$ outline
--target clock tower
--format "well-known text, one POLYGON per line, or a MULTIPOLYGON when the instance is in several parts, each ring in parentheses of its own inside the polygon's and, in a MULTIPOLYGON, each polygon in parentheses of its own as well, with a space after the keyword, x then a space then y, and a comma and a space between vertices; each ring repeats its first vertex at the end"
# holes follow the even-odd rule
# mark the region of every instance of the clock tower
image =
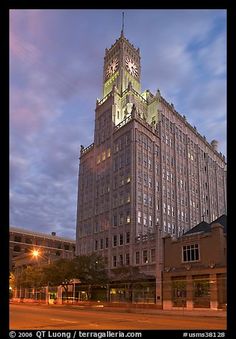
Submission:
POLYGON ((131 83, 134 90, 140 93, 141 88, 140 81, 140 71, 141 73, 139 48, 137 49, 125 38, 122 29, 121 33, 120 38, 112 45, 110 49, 106 49, 105 54, 104 60, 103 83, 103 97, 110 93, 114 85, 116 86, 120 95, 127 89, 129 83, 131 83))

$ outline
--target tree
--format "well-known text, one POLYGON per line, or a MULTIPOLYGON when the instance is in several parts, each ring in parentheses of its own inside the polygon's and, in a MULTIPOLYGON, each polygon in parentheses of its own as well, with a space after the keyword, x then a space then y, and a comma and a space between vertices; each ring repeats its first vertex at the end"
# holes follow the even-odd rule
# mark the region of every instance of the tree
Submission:
POLYGON ((9 274, 9 298, 12 298, 13 294, 13 290, 15 286, 16 281, 15 278, 14 274, 11 272, 9 274))
POLYGON ((103 257, 93 253, 94 254, 88 255, 82 255, 78 256, 73 260, 74 268, 74 277, 80 279, 81 283, 87 285, 87 292, 90 299, 91 295, 91 285, 99 284, 103 284, 108 282, 108 277, 103 257))
POLYGON ((60 259, 53 262, 49 264, 42 266, 29 266, 22 271, 17 280, 17 285, 23 287, 39 287, 52 285, 53 286, 57 286, 62 285, 64 289, 67 297, 68 293, 68 287, 70 284, 70 280, 78 278, 82 283, 89 285, 99 283, 104 283, 108 281, 108 279, 105 268, 105 264, 103 258, 95 254, 92 254, 87 256, 85 255, 78 256, 71 260, 65 259, 60 259))
POLYGON ((108 277, 106 272, 105 265, 103 257, 100 256, 96 254, 92 254, 90 255, 80 255, 73 259, 74 269, 74 278, 76 278, 80 279, 81 283, 95 283, 93 284, 99 283, 103 283, 108 281, 108 277))
POLYGON ((42 286, 44 282, 44 278, 43 271, 42 267, 36 266, 28 266, 17 276, 16 281, 17 286, 25 287, 25 288, 29 287, 33 287, 36 288, 42 286))

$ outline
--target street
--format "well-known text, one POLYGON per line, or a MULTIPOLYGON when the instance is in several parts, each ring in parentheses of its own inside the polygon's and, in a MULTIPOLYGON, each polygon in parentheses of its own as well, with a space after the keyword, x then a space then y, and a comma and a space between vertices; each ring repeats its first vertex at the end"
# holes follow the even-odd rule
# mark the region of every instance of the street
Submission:
POLYGON ((208 316, 198 315, 194 316, 190 316, 180 312, 177 314, 166 314, 160 310, 157 314, 123 312, 115 310, 87 309, 82 309, 73 307, 37 305, 15 304, 10 304, 10 329, 39 329, 79 329, 88 330, 113 329, 132 330, 136 329, 143 330, 174 330, 195 329, 222 330, 226 329, 226 317, 208 316))

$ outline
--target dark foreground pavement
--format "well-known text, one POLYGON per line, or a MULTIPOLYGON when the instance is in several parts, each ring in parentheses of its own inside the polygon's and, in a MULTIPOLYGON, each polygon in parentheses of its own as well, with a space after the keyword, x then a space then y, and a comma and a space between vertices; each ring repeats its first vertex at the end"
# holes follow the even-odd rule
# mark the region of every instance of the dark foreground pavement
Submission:
POLYGON ((149 329, 156 330, 160 329, 165 330, 173 329, 224 330, 226 329, 226 312, 219 310, 215 311, 209 310, 170 310, 150 309, 105 306, 101 304, 97 305, 84 306, 80 305, 55 305, 33 304, 23 304, 25 303, 15 304, 11 303, 10 308, 10 329, 92 329, 96 330, 105 329, 138 329, 142 330, 149 329))

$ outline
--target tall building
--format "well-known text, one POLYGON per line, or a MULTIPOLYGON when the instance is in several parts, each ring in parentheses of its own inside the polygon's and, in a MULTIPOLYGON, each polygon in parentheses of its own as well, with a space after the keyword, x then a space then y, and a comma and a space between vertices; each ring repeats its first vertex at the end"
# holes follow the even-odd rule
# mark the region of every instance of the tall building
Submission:
POLYGON ((167 233, 177 237, 203 220, 210 222, 226 212, 226 165, 224 156, 217 151, 217 141, 207 142, 206 138, 200 135, 195 126, 193 127, 187 122, 186 117, 179 114, 174 107, 163 98, 159 90, 154 95, 148 90, 141 92, 141 75, 140 52, 125 37, 122 30, 121 35, 111 47, 105 51, 103 76, 103 98, 96 101, 94 143, 85 148, 81 146, 80 157, 78 195, 76 255, 95 252, 104 256, 109 269, 124 266, 138 266, 142 272, 156 276, 157 286, 157 302, 161 301, 160 283, 162 264, 161 237, 167 233))

